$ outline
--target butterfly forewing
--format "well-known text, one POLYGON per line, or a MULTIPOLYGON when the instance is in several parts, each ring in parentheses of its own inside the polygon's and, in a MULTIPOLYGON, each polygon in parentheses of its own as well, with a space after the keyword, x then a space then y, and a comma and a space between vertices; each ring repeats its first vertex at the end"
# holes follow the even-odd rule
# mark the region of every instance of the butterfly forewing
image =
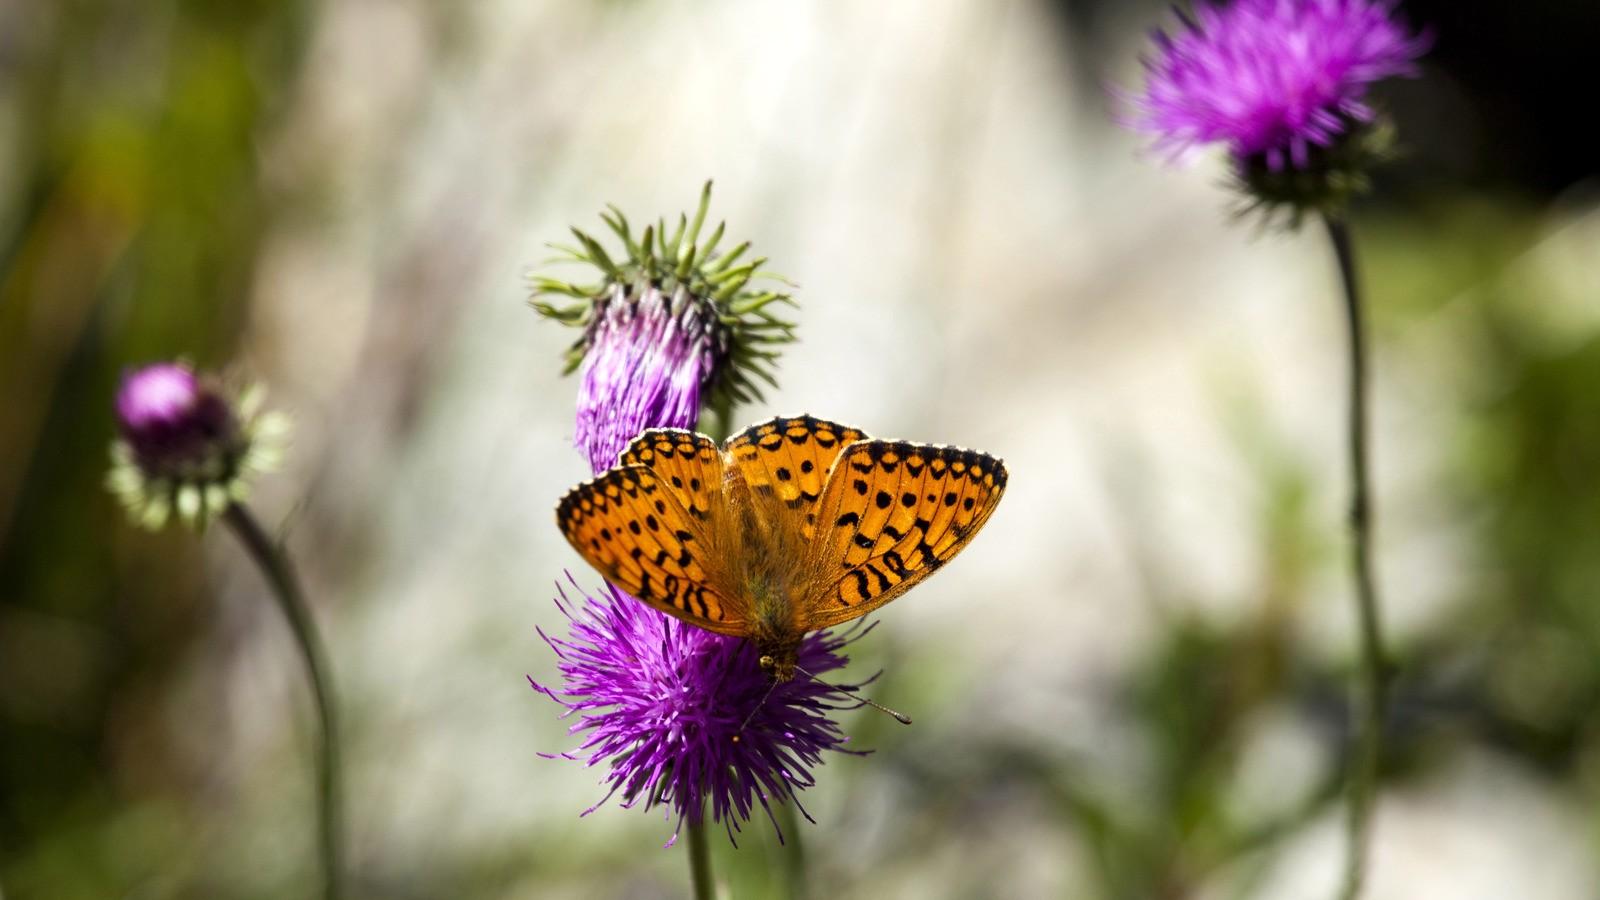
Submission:
POLYGON ((817 526, 815 508, 822 495, 828 471, 844 449, 865 436, 858 429, 808 416, 775 418, 748 428, 727 441, 727 454, 753 494, 774 496, 787 508, 795 511, 802 534, 808 539, 814 536, 817 526))
POLYGON ((806 631, 827 627, 861 616, 900 595, 954 557, 983 525, 1003 494, 1008 474, 1000 461, 977 451, 901 442, 863 441, 851 446, 835 461, 816 509, 818 539, 811 543, 811 595, 798 606, 798 626, 806 631))
POLYGON ((705 435, 681 429, 650 429, 643 432, 630 443, 619 459, 618 466, 640 466, 653 472, 696 523, 689 531, 698 534, 722 488, 723 463, 721 453, 715 441, 705 435))
POLYGON ((572 489, 557 507, 557 523, 572 546, 608 580, 656 608, 710 630, 730 634, 743 634, 745 629, 736 603, 709 583, 707 563, 700 558, 705 542, 699 519, 691 515, 670 489, 670 483, 647 466, 624 464, 572 489))

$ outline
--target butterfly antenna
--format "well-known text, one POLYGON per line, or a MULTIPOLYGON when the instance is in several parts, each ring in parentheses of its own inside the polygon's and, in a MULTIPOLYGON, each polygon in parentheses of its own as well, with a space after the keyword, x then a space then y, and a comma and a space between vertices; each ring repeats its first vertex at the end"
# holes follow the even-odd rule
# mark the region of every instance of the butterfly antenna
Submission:
POLYGON ((836 691, 849 694, 855 699, 862 703, 888 715, 904 725, 911 725, 913 720, 906 715, 859 694, 859 687, 854 685, 848 686, 835 684, 824 681, 800 666, 794 668, 817 683, 836 691))
POLYGON ((765 703, 777 685, 775 680, 770 682, 766 691, 762 696, 761 700, 752 708, 738 728, 732 739, 734 743, 740 742, 740 735, 749 724, 754 716, 765 703))

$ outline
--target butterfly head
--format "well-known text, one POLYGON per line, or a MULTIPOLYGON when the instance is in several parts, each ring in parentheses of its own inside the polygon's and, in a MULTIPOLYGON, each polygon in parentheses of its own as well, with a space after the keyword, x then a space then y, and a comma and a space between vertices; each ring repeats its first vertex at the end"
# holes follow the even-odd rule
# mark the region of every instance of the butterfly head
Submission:
POLYGON ((759 663, 762 669, 774 683, 782 683, 793 680, 796 661, 792 658, 785 660, 780 663, 779 659, 769 654, 763 654, 759 659, 759 663))
POLYGON ((757 640, 756 645, 760 654, 758 662, 761 668, 773 683, 784 683, 790 681, 795 677, 802 635, 779 635, 767 639, 757 640))

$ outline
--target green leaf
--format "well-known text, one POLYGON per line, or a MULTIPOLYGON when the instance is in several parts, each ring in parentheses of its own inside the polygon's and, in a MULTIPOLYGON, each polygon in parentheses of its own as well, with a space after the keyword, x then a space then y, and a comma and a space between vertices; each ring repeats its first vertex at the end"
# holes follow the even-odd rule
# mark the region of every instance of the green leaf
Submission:
POLYGON ((602 212, 601 217, 621 239, 631 258, 637 258, 639 254, 639 247, 633 240, 628 222, 623 213, 615 205, 608 204, 607 208, 611 214, 609 218, 602 212))
POLYGON ((750 248, 752 242, 746 241, 740 244, 723 256, 714 260, 706 269, 708 278, 716 273, 724 271, 750 248))
POLYGON ((725 229, 725 222, 720 222, 714 231, 712 235, 701 249, 699 254, 702 259, 712 260, 714 251, 724 235, 725 229))
POLYGON ((693 248, 697 240, 701 228, 708 210, 712 191, 712 181, 708 178, 703 187, 700 200, 694 220, 688 231, 687 238, 689 246, 693 248))
POLYGON ((611 279, 616 280, 620 277, 619 269, 599 243, 587 234, 574 227, 571 230, 588 252, 590 260, 604 271, 611 279))
POLYGON ((697 256, 697 247, 691 242, 687 247, 680 260, 674 276, 681 282, 687 279, 692 269, 697 256))
POLYGON ((646 226, 642 236, 641 249, 639 260, 647 279, 654 281, 656 274, 652 240, 655 233, 654 226, 646 226))
POLYGON ((667 241, 663 251, 663 258, 669 262, 678 261, 680 243, 687 227, 687 216, 680 214, 680 220, 671 238, 667 241))

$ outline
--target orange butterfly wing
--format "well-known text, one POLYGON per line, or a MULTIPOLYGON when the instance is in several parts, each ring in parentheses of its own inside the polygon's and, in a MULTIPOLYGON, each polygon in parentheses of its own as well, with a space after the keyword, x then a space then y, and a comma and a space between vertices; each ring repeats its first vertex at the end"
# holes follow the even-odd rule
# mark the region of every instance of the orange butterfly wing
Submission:
POLYGON ((671 489, 671 482, 645 465, 622 465, 572 489, 557 506, 557 524, 575 550, 611 582, 661 611, 711 631, 738 636, 748 635, 742 603, 709 583, 707 562, 698 556, 707 543, 699 519, 691 515, 671 489))
POLYGON ((746 428, 727 442, 726 451, 732 465, 738 469, 746 485, 755 495, 776 497, 788 510, 793 510, 801 533, 808 540, 814 536, 817 521, 815 511, 824 489, 827 472, 846 447, 866 436, 858 429, 805 415, 793 417, 778 417, 746 428))
POLYGON ((972 450, 903 442, 865 441, 852 445, 834 462, 816 509, 817 539, 811 543, 813 592, 797 609, 798 628, 809 631, 840 624, 879 608, 915 586, 960 552, 990 517, 1003 494, 1008 476, 1002 461, 972 450))
POLYGON ((723 456, 715 441, 705 435, 682 429, 657 428, 644 431, 630 443, 620 456, 618 466, 640 466, 652 471, 691 517, 703 523, 709 516, 712 505, 720 499, 723 477, 723 456))
POLYGON ((557 508, 558 525, 573 547, 609 580, 661 611, 720 634, 751 637, 748 601, 731 583, 746 561, 716 556, 775 550, 727 540, 729 525, 739 521, 735 509, 783 520, 765 522, 766 532, 803 537, 800 590, 794 599, 794 627, 799 633, 830 627, 874 611, 916 585, 962 550, 993 513, 1008 482, 1004 464, 987 454, 957 448, 866 439, 861 430, 807 416, 777 418, 746 428, 720 449, 708 436, 677 429, 650 429, 632 441, 615 468, 571 490, 557 508), (745 490, 770 502, 733 504, 728 492, 745 490))

